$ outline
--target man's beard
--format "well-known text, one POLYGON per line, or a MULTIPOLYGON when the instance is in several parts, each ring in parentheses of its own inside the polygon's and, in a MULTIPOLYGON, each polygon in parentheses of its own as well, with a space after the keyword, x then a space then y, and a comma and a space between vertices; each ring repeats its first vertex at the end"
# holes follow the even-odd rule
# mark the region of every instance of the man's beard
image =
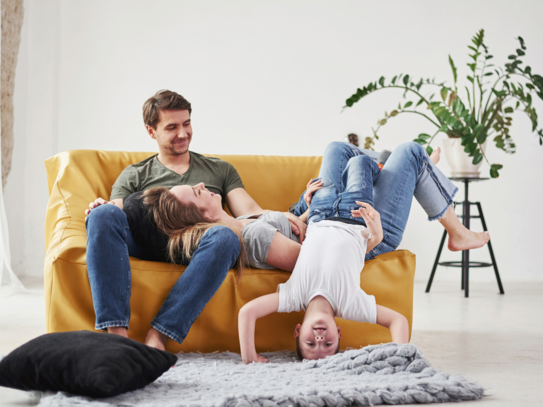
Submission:
POLYGON ((177 149, 174 143, 170 143, 170 144, 167 148, 169 152, 170 155, 176 156, 180 156, 186 154, 189 150, 190 140, 191 139, 187 140, 187 145, 185 150, 181 150, 181 151, 177 149))

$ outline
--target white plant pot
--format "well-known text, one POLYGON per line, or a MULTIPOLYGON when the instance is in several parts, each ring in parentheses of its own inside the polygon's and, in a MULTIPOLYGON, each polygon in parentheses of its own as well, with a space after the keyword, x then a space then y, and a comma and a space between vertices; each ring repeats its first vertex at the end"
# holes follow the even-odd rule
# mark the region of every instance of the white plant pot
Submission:
MULTIPOLYGON (((444 152, 451 169, 451 177, 458 177, 475 178, 479 177, 480 173, 479 169, 482 164, 482 160, 477 166, 472 164, 473 157, 469 157, 467 153, 464 150, 464 146, 461 145, 461 138, 447 138, 444 139, 444 152)), ((486 141, 481 147, 484 153, 486 146, 486 141)))

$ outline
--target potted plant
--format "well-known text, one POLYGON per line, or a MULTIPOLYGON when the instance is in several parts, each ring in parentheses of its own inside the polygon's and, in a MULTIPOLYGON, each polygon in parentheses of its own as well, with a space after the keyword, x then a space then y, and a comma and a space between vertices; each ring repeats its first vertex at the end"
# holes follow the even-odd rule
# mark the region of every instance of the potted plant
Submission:
POLYGON ((403 90, 403 97, 410 95, 415 98, 398 105, 397 109, 385 113, 384 117, 378 121, 376 128, 372 128, 374 136, 365 138, 365 149, 372 149, 380 128, 392 118, 404 113, 418 114, 436 126, 435 134, 420 134, 414 141, 426 147, 429 154, 434 150, 430 145, 439 133, 446 133, 449 138, 458 140, 474 165, 481 163, 483 159, 490 165, 490 177, 497 178, 502 165, 489 163, 483 147, 487 138, 491 137, 497 147, 510 154, 515 153, 515 144, 510 133, 513 118, 511 114, 516 111, 521 111, 527 114, 532 124, 532 132, 538 131, 539 145, 543 145, 543 129, 538 127, 538 116, 532 104, 532 94, 536 95, 543 100, 543 77, 533 73, 529 66, 522 66, 526 48, 523 38, 518 37, 520 48, 516 49, 516 53, 509 56, 504 68, 494 66, 490 61, 493 57, 484 42, 484 32, 482 28, 472 39, 472 45, 469 45, 471 62, 467 64, 471 73, 467 77, 470 86, 465 86, 464 102, 459 95, 457 84, 457 68, 449 54, 449 59, 454 81, 453 87, 427 79, 413 81, 409 75, 402 74, 395 76, 386 85, 384 77, 361 88, 346 100, 346 107, 351 107, 360 100, 372 93, 384 89, 394 88, 403 90), (435 92, 425 93, 423 89, 438 87, 440 100, 434 100, 435 92))

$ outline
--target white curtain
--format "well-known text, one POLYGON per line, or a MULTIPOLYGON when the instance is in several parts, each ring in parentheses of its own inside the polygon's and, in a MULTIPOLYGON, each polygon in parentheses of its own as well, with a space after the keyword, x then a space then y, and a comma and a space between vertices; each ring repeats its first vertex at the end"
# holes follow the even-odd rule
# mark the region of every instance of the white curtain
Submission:
MULTIPOLYGON (((0 297, 12 294, 18 292, 25 292, 27 291, 13 271, 11 267, 11 261, 9 241, 9 234, 3 196, 3 189, 0 183, 0 297), (9 277, 9 282, 7 285, 6 283, 5 275, 9 277)), ((7 11, 4 7, 7 5, 2 0, 2 18, 7 11)), ((0 154, 0 168, 2 168, 2 154, 0 154)), ((5 137, 0 137, 2 141, 5 141, 5 137)), ((1 82, 0 84, 0 93, 2 93, 1 82)), ((2 120, 0 109, 0 124, 2 120)), ((0 142, 0 151, 2 151, 1 146, 1 141, 0 142)), ((1 44, 0 46, 0 56, 1 54, 1 44)))

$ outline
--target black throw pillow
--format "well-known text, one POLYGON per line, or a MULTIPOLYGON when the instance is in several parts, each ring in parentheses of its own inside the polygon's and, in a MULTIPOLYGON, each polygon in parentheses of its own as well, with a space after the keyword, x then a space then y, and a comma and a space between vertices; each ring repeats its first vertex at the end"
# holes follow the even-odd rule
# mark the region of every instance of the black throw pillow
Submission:
POLYGON ((0 361, 0 386, 23 390, 52 391, 62 391, 78 395, 93 397, 109 397, 138 389, 154 381, 177 362, 177 357, 170 353, 151 348, 136 341, 115 335, 86 331, 55 333, 43 335, 30 341, 16 349, 0 361))

